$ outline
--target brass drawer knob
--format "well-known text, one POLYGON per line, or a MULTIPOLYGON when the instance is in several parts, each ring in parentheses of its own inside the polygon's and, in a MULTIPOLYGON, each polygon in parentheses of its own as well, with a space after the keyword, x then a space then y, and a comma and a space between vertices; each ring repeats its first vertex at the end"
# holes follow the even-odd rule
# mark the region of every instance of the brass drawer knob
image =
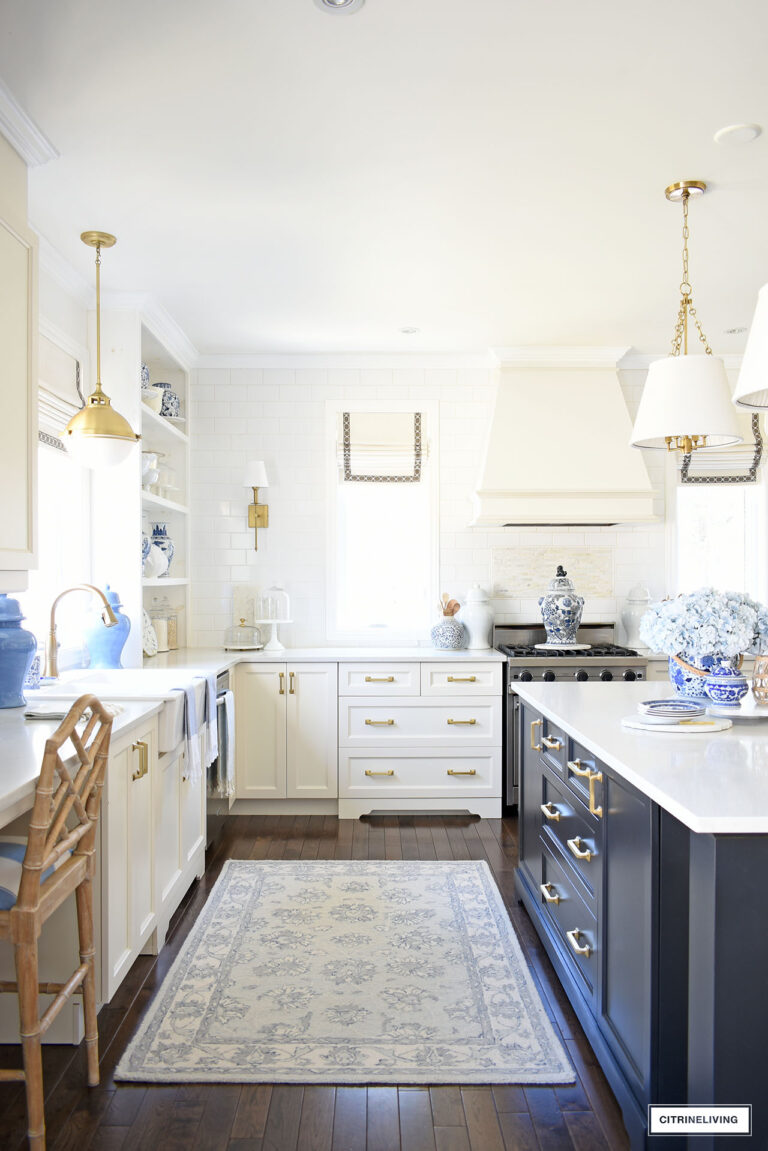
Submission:
POLYGON ((561 814, 551 801, 540 805, 540 808, 547 820, 554 821, 559 821, 561 818, 561 814))
POLYGON ((365 771, 365 775, 369 777, 374 776, 392 776, 395 774, 393 769, 382 771, 374 771, 367 769, 365 771))
POLYGON ((560 896, 552 883, 547 882, 540 885, 540 891, 545 902, 550 903, 559 904, 560 900, 560 896))
POLYGON ((569 850, 576 859, 589 862, 593 858, 593 854, 591 850, 582 846, 581 838, 579 836, 566 840, 569 850))
POLYGON ((586 957, 590 957, 591 949, 588 945, 582 945, 579 943, 582 933, 579 929, 573 929, 566 932, 566 937, 571 947, 576 954, 586 957))

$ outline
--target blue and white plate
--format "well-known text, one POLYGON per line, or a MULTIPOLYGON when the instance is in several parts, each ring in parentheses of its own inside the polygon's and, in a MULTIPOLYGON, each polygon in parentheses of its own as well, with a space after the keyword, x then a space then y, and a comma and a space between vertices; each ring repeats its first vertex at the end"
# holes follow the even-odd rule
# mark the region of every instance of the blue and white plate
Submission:
POLYGON ((647 717, 670 720, 695 718, 704 714, 706 705, 690 699, 677 698, 666 698, 668 699, 651 700, 639 702, 637 706, 640 714, 647 717))

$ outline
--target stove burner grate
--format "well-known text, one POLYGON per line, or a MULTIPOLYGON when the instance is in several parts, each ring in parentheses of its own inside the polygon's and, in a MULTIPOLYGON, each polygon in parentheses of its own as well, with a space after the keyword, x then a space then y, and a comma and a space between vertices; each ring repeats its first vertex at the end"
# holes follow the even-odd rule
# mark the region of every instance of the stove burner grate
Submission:
POLYGON ((564 649, 538 649, 531 645, 512 645, 500 644, 498 650, 511 659, 532 658, 540 659, 553 657, 556 659, 566 657, 590 659, 599 658, 629 658, 638 657, 638 651, 613 644, 594 645, 588 650, 564 649))

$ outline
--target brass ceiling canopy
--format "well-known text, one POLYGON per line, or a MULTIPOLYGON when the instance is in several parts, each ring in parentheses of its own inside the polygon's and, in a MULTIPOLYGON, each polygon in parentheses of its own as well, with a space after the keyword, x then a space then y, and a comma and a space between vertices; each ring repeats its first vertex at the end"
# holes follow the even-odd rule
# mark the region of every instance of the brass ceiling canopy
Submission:
POLYGON ((706 191, 707 185, 704 181, 694 180, 684 180, 670 184, 665 190, 665 195, 667 199, 674 202, 678 202, 684 199, 701 195, 706 191))

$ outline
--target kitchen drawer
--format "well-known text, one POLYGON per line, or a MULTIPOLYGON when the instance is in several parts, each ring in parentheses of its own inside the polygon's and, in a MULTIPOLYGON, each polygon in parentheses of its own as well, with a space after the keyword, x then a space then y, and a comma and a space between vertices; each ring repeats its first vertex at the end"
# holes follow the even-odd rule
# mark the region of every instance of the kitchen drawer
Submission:
POLYGON ((338 686, 339 696, 418 696, 420 692, 420 665, 415 662, 407 662, 378 663, 377 662, 339 663, 338 686))
POLYGON ((596 818, 603 819, 603 787, 604 781, 601 762, 586 748, 574 740, 570 740, 570 753, 565 766, 565 781, 571 791, 578 796, 596 818))
POLYGON ((543 777, 541 815, 543 841, 556 853, 561 853, 566 865, 581 882, 590 901, 594 904, 599 889, 602 864, 602 828, 599 822, 591 817, 582 803, 565 788, 561 782, 555 783, 550 773, 545 771, 543 777))
POLYGON ((432 747, 469 746, 502 746, 502 698, 478 697, 453 703, 429 703, 421 699, 402 698, 391 701, 378 697, 366 701, 344 696, 339 701, 339 747, 367 745, 416 747, 425 744, 432 747))
POLYGON ((597 937, 597 922, 594 913, 580 895, 571 877, 551 852, 544 848, 542 856, 542 882, 539 888, 539 894, 547 919, 554 925, 571 969, 578 974, 590 1001, 594 1000, 598 968, 597 937))
POLYGON ((501 797, 501 748, 478 751, 436 754, 427 750, 407 749, 397 754, 381 747, 361 750, 342 750, 339 754, 339 797, 352 798, 361 796, 431 798, 470 796, 501 797))
POLYGON ((530 721, 528 736, 531 750, 538 750, 543 760, 562 774, 565 767, 567 744, 567 738, 564 732, 560 729, 546 716, 541 716, 530 721))
POLYGON ((421 696, 455 697, 482 695, 494 696, 502 694, 502 663, 475 662, 456 663, 421 663, 421 696))

